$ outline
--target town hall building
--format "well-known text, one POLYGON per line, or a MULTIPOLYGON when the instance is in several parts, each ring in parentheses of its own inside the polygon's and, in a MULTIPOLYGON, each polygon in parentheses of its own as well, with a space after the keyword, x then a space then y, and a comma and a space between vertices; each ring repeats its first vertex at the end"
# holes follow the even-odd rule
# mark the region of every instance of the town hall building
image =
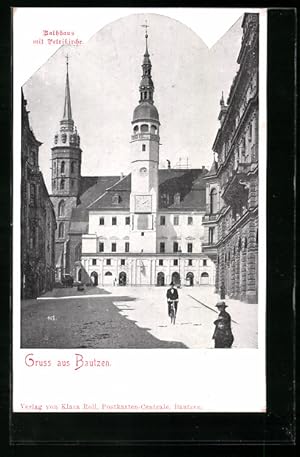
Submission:
POLYGON ((159 112, 154 103, 154 86, 151 74, 152 67, 148 47, 148 36, 146 32, 146 46, 142 66, 142 76, 139 88, 139 102, 133 112, 130 139, 134 159, 131 164, 131 173, 126 176, 81 176, 82 151, 80 147, 80 139, 72 117, 68 61, 67 67, 64 109, 59 131, 55 136, 52 151, 52 201, 57 219, 56 242, 56 280, 60 280, 66 274, 71 274, 75 280, 98 285, 167 285, 173 282, 183 285, 215 284, 215 265, 208 255, 203 253, 204 227, 202 223, 206 210, 206 182, 204 178, 208 172, 204 167, 197 169, 185 168, 159 168, 160 124, 159 112))

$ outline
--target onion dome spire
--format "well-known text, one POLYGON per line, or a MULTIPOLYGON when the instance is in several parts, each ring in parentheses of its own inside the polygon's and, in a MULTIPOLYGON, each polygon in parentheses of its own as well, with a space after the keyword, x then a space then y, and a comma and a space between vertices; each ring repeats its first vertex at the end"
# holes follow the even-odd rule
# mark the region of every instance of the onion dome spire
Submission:
POLYGON ((135 109, 133 115, 133 123, 135 122, 144 120, 145 121, 151 120, 157 122, 159 125, 159 115, 157 109, 154 104, 153 100, 154 86, 152 79, 151 72, 152 66, 149 53, 148 46, 148 34, 147 30, 149 26, 146 21, 146 24, 141 25, 146 29, 145 34, 145 52, 143 57, 142 68, 142 74, 141 81, 139 86, 139 90, 140 94, 139 105, 135 109))
POLYGON ((145 27, 146 31, 145 32, 145 36, 146 46, 143 61, 142 68, 143 72, 139 88, 140 94, 140 98, 139 102, 146 102, 153 103, 153 99, 154 85, 152 79, 151 72, 152 66, 148 49, 148 32, 147 30, 148 26, 146 20, 146 24, 143 24, 142 27, 145 27))

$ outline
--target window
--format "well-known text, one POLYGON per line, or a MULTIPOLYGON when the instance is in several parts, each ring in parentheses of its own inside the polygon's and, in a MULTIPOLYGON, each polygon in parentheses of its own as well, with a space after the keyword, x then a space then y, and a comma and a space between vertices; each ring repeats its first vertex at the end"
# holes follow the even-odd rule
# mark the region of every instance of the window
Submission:
POLYGON ((113 194, 112 201, 113 205, 116 205, 120 203, 121 202, 121 198, 120 195, 116 194, 114 196, 113 194))
POLYGON ((173 224, 177 226, 178 224, 179 226, 179 216, 174 216, 173 223, 173 224))
POLYGON ((192 259, 189 259, 188 261, 188 265, 191 266, 193 265, 193 263, 192 259))
POLYGON ((173 265, 176 266, 178 266, 178 259, 174 259, 173 261, 173 265))
POLYGON ((96 265, 97 261, 96 259, 92 259, 92 265, 96 265))
POLYGON ((64 224, 62 221, 59 225, 59 232, 58 234, 59 238, 63 238, 64 236, 64 224))
POLYGON ((61 173, 65 173, 65 163, 63 160, 61 163, 61 168, 60 166, 61 170, 60 168, 61 173))
POLYGON ((173 242, 173 252, 176 253, 177 253, 179 249, 178 242, 173 242))
POLYGON ((215 231, 214 227, 210 227, 209 230, 209 244, 213 244, 214 242, 214 229, 215 231))
POLYGON ((146 151, 146 146, 144 143, 142 146, 142 151, 146 151))
POLYGON ((117 225, 117 217, 112 217, 112 225, 117 225))
POLYGON ((144 236, 144 232, 141 232, 141 236, 144 236))
POLYGON ((165 253, 165 243, 164 242, 160 242, 160 253, 165 253))
POLYGON ((74 186, 74 180, 72 178, 71 183, 71 188, 75 187, 74 186))
POLYGON ((176 193, 174 196, 174 204, 176 205, 180 205, 180 193, 176 193))
POLYGON ((129 252, 129 242, 125 242, 125 252, 129 252))
POLYGON ((128 217, 125 217, 125 225, 130 225, 130 216, 126 216, 128 217))
POLYGON ((163 225, 165 225, 165 216, 160 216, 160 223, 161 227, 163 225))
POLYGON ((65 189, 65 180, 63 179, 61 179, 60 184, 60 189, 63 190, 65 189))
POLYGON ((111 265, 111 259, 106 259, 106 265, 111 265))
POLYGON ((125 265, 125 259, 121 259, 121 263, 120 261, 122 267, 123 266, 125 265))
POLYGON ((60 217, 65 215, 65 204, 64 200, 62 200, 59 202, 58 209, 58 216, 60 216, 60 217))
POLYGON ((140 128, 136 125, 133 130, 134 130, 134 134, 137 134, 139 129, 140 128))
POLYGON ((35 205, 36 203, 36 188, 34 184, 30 184, 30 203, 31 205, 35 205))
POLYGON ((163 259, 159 259, 159 266, 163 266, 163 259))
POLYGON ((99 225, 104 225, 104 217, 100 217, 99 220, 99 225))
POLYGON ((142 126, 141 124, 141 132, 144 133, 149 131, 149 128, 147 124, 143 124, 142 126))
POLYGON ((115 242, 114 243, 113 242, 111 246, 112 252, 116 252, 117 248, 116 250, 117 246, 115 242))
POLYGON ((104 252, 104 244, 105 243, 101 242, 99 244, 99 252, 104 252))
POLYGON ((75 162, 73 162, 75 161, 71 162, 71 173, 74 173, 75 169, 75 162))
POLYGON ((188 243, 187 246, 187 251, 188 253, 192 253, 193 249, 193 244, 192 243, 188 243))
POLYGON ((189 216, 188 219, 188 225, 193 225, 193 217, 189 216))
POLYGON ((203 266, 207 266, 207 259, 204 259, 203 262, 203 266))
POLYGON ((252 126, 252 122, 251 120, 249 127, 249 132, 248 139, 250 143, 252 140, 252 133, 253 131, 252 126))
POLYGON ((213 188, 210 193, 210 214, 215 214, 217 211, 217 190, 214 188, 213 188))
POLYGON ((161 194, 161 206, 163 207, 167 207, 169 203, 169 195, 165 193, 161 194))

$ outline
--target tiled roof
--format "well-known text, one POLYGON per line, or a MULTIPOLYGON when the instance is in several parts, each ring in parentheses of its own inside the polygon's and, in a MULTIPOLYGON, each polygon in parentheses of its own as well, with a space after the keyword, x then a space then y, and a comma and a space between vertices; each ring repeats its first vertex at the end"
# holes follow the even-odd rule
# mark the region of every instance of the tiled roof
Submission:
POLYGON ((116 183, 120 180, 120 176, 113 176, 91 177, 82 177, 80 184, 80 191, 78 201, 78 206, 72 210, 70 229, 70 232, 79 232, 83 233, 87 230, 88 218, 88 212, 87 207, 101 195, 105 193, 106 189, 110 187, 116 183))
MULTIPOLYGON (((131 176, 130 174, 122 178, 118 176, 86 177, 82 177, 81 182, 79 201, 79 205, 72 210, 70 229, 70 233, 83 233, 87 231, 88 227, 88 212, 91 210, 100 210, 129 211, 131 184, 131 176), (113 201, 116 194, 119 198, 117 202, 113 201)), ((205 210, 205 182, 202 178, 208 174, 206 169, 161 169, 159 172, 159 209, 164 210, 175 210, 186 211, 205 210), (174 199, 175 194, 180 194, 180 199, 174 199)))
MULTIPOLYGON (((159 209, 166 209, 193 210, 200 210, 205 209, 205 184, 203 177, 207 173, 207 169, 161 169, 159 172, 159 209), (174 203, 174 195, 180 193, 180 202, 174 203), (165 194, 168 198, 163 198, 165 194)), ((88 210, 129 210, 131 185, 131 175, 127 175, 124 179, 121 180, 106 191, 104 195, 98 197, 98 199, 89 205, 88 210), (113 203, 114 197, 117 193, 119 197, 119 203, 113 203)))

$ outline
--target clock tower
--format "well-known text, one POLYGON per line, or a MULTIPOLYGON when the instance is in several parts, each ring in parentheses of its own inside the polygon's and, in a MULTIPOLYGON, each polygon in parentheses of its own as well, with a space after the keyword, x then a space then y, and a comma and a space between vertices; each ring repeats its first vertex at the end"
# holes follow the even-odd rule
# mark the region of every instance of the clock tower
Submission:
POLYGON ((142 76, 139 88, 140 95, 139 104, 135 109, 133 114, 131 144, 134 160, 132 161, 131 180, 130 212, 131 214, 131 225, 130 250, 134 252, 156 253, 156 219, 158 200, 158 175, 159 153, 159 115, 153 101, 154 85, 152 80, 151 71, 152 67, 148 50, 148 42, 147 25, 146 27, 146 47, 142 67, 142 76))

